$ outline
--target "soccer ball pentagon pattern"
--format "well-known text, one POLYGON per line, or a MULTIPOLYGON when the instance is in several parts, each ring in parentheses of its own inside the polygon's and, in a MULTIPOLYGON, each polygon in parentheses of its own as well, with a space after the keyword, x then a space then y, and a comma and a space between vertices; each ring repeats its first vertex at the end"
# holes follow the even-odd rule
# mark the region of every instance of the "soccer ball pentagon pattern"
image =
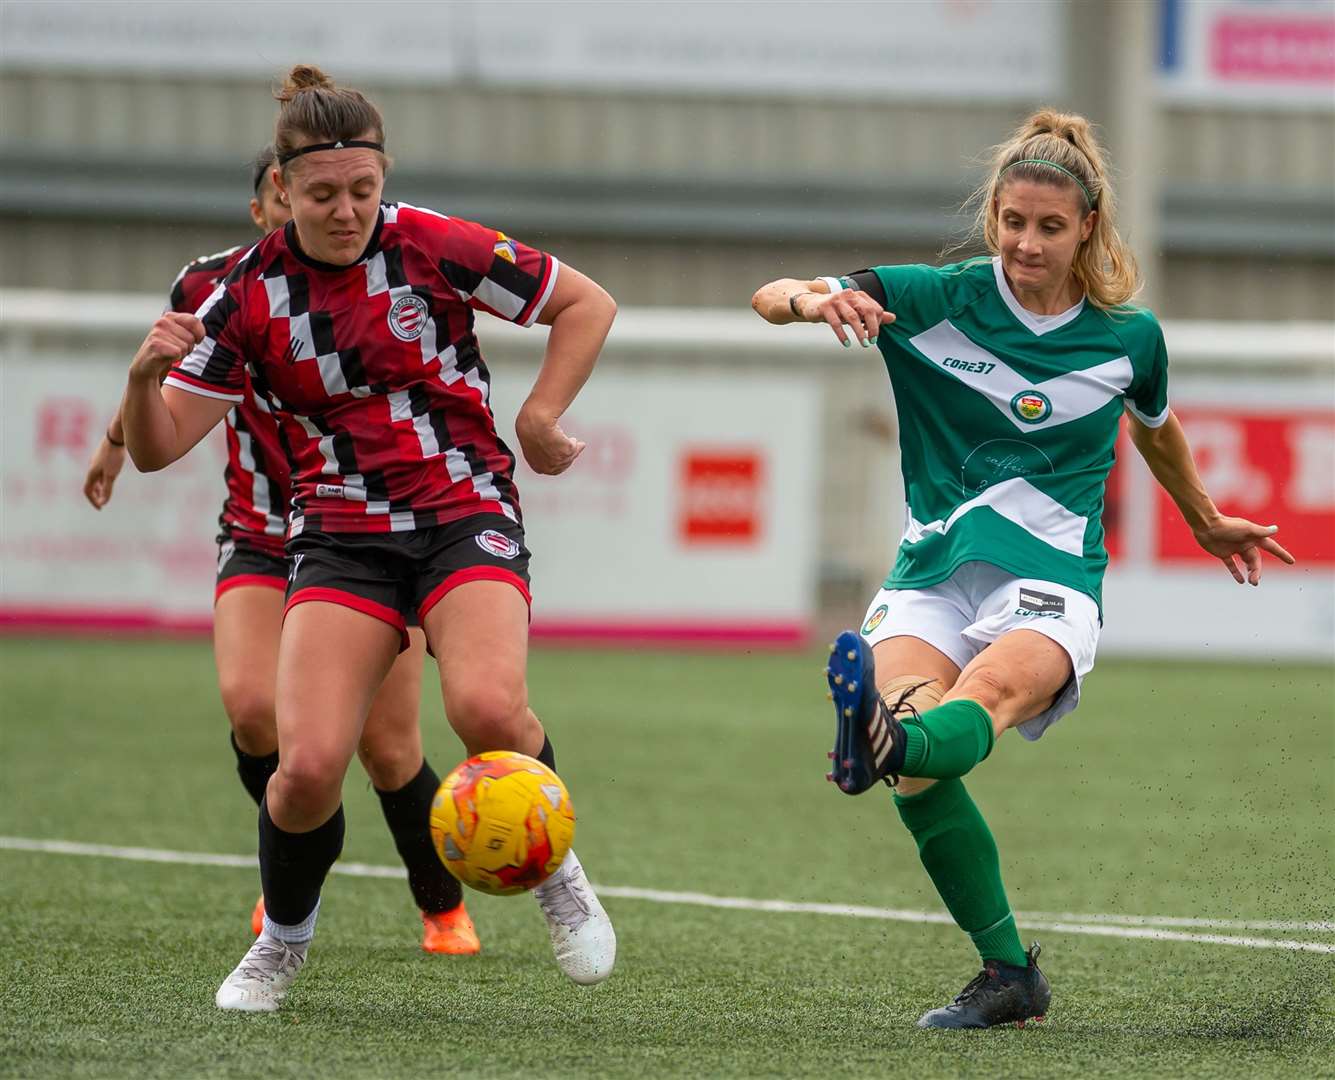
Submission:
POLYGON ((561 779, 541 762, 517 752, 492 751, 467 759, 444 778, 435 796, 430 815, 430 830, 435 850, 447 868, 464 884, 491 895, 510 895, 537 887, 561 865, 572 843, 576 820, 569 795, 561 779))

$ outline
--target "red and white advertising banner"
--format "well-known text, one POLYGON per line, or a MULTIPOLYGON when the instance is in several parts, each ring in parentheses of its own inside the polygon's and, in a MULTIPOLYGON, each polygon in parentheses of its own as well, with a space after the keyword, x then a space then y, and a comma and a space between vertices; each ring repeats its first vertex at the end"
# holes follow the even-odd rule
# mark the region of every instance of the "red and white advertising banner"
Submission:
MULTIPOLYGON (((813 616, 818 505, 818 384, 806 376, 639 374, 612 369, 597 373, 564 423, 589 446, 571 470, 559 477, 538 477, 521 465, 517 477, 533 561, 534 635, 583 640, 794 644, 804 639, 813 616)), ((94 512, 81 493, 86 464, 124 384, 121 365, 72 359, 8 360, 3 366, 3 459, 0 463, 0 622, 12 629, 206 629, 210 620, 224 456, 220 431, 167 471, 145 476, 127 465, 105 510, 94 512)), ((532 372, 496 372, 492 398, 505 439, 515 448, 510 419, 531 386, 532 372)))
POLYGON ((1160 0, 1160 85, 1163 97, 1171 101, 1265 107, 1335 109, 1335 0, 1160 0))
POLYGON ((1104 643, 1109 650, 1127 652, 1166 651, 1204 655, 1335 657, 1335 397, 1330 380, 1208 380, 1185 378, 1175 380, 1172 404, 1191 444, 1205 488, 1224 512, 1280 527, 1276 539, 1299 559, 1291 568, 1267 556, 1260 587, 1236 586, 1220 562, 1200 549, 1169 497, 1158 487, 1125 435, 1118 449, 1118 463, 1110 479, 1105 519, 1111 562, 1106 586, 1104 643))

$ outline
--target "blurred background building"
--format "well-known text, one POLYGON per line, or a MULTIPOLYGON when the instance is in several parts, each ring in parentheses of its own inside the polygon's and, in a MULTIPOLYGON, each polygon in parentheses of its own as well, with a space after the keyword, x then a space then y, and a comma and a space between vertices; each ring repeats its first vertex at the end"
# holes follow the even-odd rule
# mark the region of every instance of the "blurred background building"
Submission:
POLYGON ((246 159, 273 131, 271 85, 293 60, 312 61, 368 92, 385 113, 395 165, 393 195, 489 222, 562 252, 632 305, 736 306, 779 270, 811 275, 873 263, 936 258, 958 221, 953 213, 978 177, 977 158, 1038 103, 1083 109, 1102 126, 1130 192, 1131 233, 1148 265, 1156 305, 1167 317, 1331 318, 1335 299, 1335 146, 1329 0, 913 0, 804 6, 749 3, 409 3, 69 2, 7 0, 3 7, 0 229, 3 286, 163 290, 186 254, 221 249, 248 236, 246 159))
MULTIPOLYGON (((957 210, 980 177, 982 156, 1038 104, 1083 111, 1100 126, 1117 168, 1124 227, 1146 270, 1147 298, 1166 321, 1181 373, 1202 378, 1195 432, 1217 488, 1239 511, 1301 521, 1302 545, 1335 568, 1335 447, 1331 374, 1335 312, 1335 0, 894 0, 832 4, 551 2, 300 3, 7 0, 0 8, 0 273, 8 358, 47 350, 68 357, 123 359, 184 260, 250 239, 248 159, 273 133, 272 86, 293 62, 310 62, 367 93, 384 111, 394 164, 387 195, 485 222, 553 251, 607 286, 624 310, 605 363, 608 400, 587 405, 624 416, 646 406, 646 377, 662 397, 643 427, 670 442, 701 394, 667 390, 674 376, 736 378, 718 392, 729 404, 692 445, 726 444, 720 453, 662 459, 651 477, 612 457, 603 464, 633 488, 653 483, 727 521, 729 500, 745 507, 769 474, 767 529, 739 512, 733 529, 692 531, 690 510, 663 512, 660 558, 717 556, 703 580, 737 586, 742 566, 756 574, 752 630, 779 616, 766 606, 763 575, 796 582, 784 626, 809 625, 811 611, 854 613, 884 569, 898 529, 893 420, 883 374, 801 336, 740 327, 752 290, 770 278, 843 272, 874 263, 938 260, 967 227, 957 210), (758 385, 791 382, 755 433, 729 424, 758 385), (1272 431, 1265 416, 1304 402, 1317 412, 1272 431), (729 446, 766 444, 750 481, 729 446), (772 471, 786 452, 811 474, 772 471)), ((1175 550, 1151 491, 1132 477, 1107 518, 1117 558, 1150 574, 1191 555, 1175 550)), ((6 437, 7 468, 48 433, 73 430, 73 419, 43 420, 41 399, 19 406, 8 374, 6 410, 37 408, 33 425, 6 437)), ((1335 590, 1325 576, 1317 605, 1292 624, 1322 650, 1335 633, 1335 590)), ((535 346, 498 332, 488 354, 499 373, 528 371, 535 346)), ((629 513, 611 481, 587 499, 629 513)), ((100 422, 87 406, 85 441, 100 422)), ((635 466, 656 457, 645 440, 635 466)), ((120 370, 107 367, 109 400, 120 370)))

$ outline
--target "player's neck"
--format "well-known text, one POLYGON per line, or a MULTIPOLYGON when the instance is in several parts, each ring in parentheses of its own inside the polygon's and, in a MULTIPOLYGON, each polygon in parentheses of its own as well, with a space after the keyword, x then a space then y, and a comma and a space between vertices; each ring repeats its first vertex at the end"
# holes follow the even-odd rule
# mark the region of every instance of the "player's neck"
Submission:
POLYGON ((1036 315, 1044 316, 1061 314, 1077 304, 1083 296, 1083 289, 1079 281, 1071 274, 1065 280, 1055 285, 1026 289, 1017 288, 1015 283, 1008 278, 1007 283, 1016 299, 1026 310, 1036 315))

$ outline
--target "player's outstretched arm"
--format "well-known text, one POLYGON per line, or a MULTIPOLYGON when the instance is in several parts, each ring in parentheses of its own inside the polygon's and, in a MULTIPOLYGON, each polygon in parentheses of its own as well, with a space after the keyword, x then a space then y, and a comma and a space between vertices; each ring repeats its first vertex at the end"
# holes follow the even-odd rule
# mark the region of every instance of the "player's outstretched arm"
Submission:
POLYGON ((558 422, 591 374, 617 310, 615 301, 599 284, 568 266, 562 266, 553 290, 538 321, 551 327, 542 369, 516 419, 516 431, 525 460, 538 474, 555 475, 567 470, 586 446, 583 442, 566 434, 558 422))
POLYGON ((203 323, 192 315, 168 311, 157 320, 132 361, 120 412, 127 449, 137 468, 144 472, 162 469, 182 457, 213 427, 224 418, 232 402, 162 387, 162 382, 174 364, 185 358, 204 335, 203 323))
POLYGON ((1182 427, 1175 415, 1170 412, 1166 421, 1157 428, 1150 428, 1128 412, 1132 441, 1159 483, 1174 500, 1200 547, 1222 561, 1237 583, 1259 585, 1262 569, 1262 551, 1267 552, 1289 565, 1297 561, 1272 536, 1279 530, 1276 525, 1263 526, 1244 519, 1222 515, 1203 487, 1182 427))
POLYGON ((126 452, 119 408, 91 456, 83 487, 85 497, 95 510, 100 510, 110 501, 115 481, 122 469, 126 458, 126 452))
POLYGON ((766 321, 778 325, 802 321, 828 324, 845 348, 852 345, 844 326, 849 327, 860 344, 867 348, 876 341, 882 327, 895 322, 895 316, 883 308, 873 297, 859 290, 850 289, 830 295, 829 285, 823 280, 778 279, 763 286, 752 296, 752 307, 766 321))

